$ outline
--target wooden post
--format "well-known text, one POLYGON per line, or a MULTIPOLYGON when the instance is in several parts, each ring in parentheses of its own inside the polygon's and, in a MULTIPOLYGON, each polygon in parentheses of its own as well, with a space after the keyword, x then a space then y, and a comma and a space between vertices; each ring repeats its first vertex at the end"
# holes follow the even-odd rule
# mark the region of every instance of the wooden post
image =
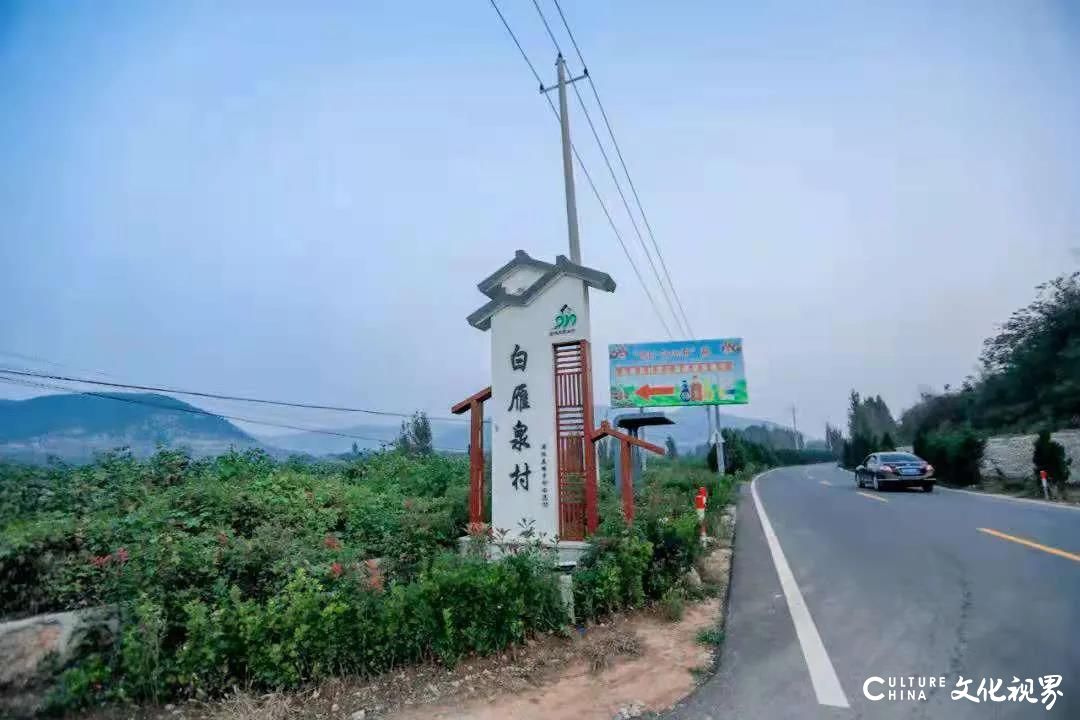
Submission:
POLYGON ((631 450, 632 446, 637 446, 659 455, 665 455, 664 448, 614 429, 606 419, 601 424, 600 428, 592 432, 590 438, 592 445, 604 437, 611 437, 620 441, 620 459, 622 474, 622 486, 623 510, 628 522, 632 522, 634 515, 633 497, 632 458, 631 450))
POLYGON ((483 428, 483 404, 473 401, 470 415, 470 480, 469 513, 470 523, 477 524, 483 522, 484 488, 483 428))
POLYGON ((483 403, 491 398, 492 392, 490 386, 453 406, 450 411, 456 415, 470 412, 470 445, 469 449, 470 467, 470 484, 468 504, 470 525, 476 525, 484 522, 484 462, 483 439, 483 403))
POLYGON ((634 516, 633 489, 632 462, 632 451, 630 442, 622 441, 620 444, 620 456, 622 480, 621 493, 622 491, 623 510, 627 523, 632 523, 634 516))
MULTIPOLYGON (((587 534, 595 533, 599 524, 597 478, 596 461, 596 451, 594 443, 587 441, 583 443, 585 481, 584 486, 586 509, 586 526, 587 534)), ((586 436, 593 431, 593 400, 591 370, 591 347, 589 341, 581 340, 582 364, 582 398, 583 420, 586 436)))

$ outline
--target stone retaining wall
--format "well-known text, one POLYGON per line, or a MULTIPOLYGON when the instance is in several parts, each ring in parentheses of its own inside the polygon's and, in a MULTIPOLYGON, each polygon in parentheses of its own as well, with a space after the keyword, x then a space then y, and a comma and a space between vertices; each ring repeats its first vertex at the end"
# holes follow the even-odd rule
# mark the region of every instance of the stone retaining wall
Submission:
POLYGON ((9 718, 32 717, 40 708, 40 703, 53 679, 53 671, 71 661, 91 628, 103 627, 112 633, 116 632, 116 621, 110 608, 95 608, 76 611, 46 614, 20 620, 0 623, 0 717, 9 718))
MULTIPOLYGON (((981 475, 988 480, 1003 480, 1016 483, 1033 480, 1034 475, 1033 454, 1036 434, 991 437, 987 440, 980 467, 981 475)), ((1051 437, 1065 448, 1066 456, 1072 459, 1070 485, 1080 483, 1080 430, 1066 430, 1053 433, 1051 437)))

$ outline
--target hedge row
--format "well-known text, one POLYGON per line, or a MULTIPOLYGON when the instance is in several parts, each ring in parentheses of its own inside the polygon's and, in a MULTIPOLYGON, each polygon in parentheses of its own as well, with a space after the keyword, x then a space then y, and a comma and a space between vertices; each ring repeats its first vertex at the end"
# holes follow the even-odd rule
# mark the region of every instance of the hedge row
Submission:
POLYGON ((191 600, 179 606, 142 597, 122 606, 120 641, 91 654, 63 673, 49 704, 58 709, 119 700, 214 695, 237 685, 279 690, 336 675, 367 675, 430 659, 452 664, 467 653, 489 653, 524 640, 529 633, 557 630, 567 619, 549 561, 531 550, 491 563, 447 553, 440 555, 412 581, 379 588, 365 572, 344 572, 336 578, 321 579, 298 569, 280 593, 264 600, 247 597, 235 586, 222 590, 210 600, 191 600))

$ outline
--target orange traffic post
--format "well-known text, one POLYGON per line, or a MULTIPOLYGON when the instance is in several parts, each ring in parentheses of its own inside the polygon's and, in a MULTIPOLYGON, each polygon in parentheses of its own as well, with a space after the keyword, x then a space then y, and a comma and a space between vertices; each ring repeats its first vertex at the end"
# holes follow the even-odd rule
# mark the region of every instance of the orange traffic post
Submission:
POLYGON ((699 532, 702 545, 704 545, 706 540, 705 514, 707 503, 707 493, 705 487, 700 487, 694 501, 696 513, 699 520, 699 532))

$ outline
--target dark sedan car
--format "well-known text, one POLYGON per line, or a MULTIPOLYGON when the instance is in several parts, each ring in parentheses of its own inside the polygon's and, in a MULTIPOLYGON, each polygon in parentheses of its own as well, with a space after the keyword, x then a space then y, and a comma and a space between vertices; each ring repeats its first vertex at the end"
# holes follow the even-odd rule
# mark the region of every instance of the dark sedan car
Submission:
POLYGON ((913 454, 904 452, 878 452, 870 455, 855 470, 855 481, 857 486, 861 488, 869 484, 876 490, 913 487, 920 487, 926 492, 932 492, 935 484, 933 465, 913 454))

